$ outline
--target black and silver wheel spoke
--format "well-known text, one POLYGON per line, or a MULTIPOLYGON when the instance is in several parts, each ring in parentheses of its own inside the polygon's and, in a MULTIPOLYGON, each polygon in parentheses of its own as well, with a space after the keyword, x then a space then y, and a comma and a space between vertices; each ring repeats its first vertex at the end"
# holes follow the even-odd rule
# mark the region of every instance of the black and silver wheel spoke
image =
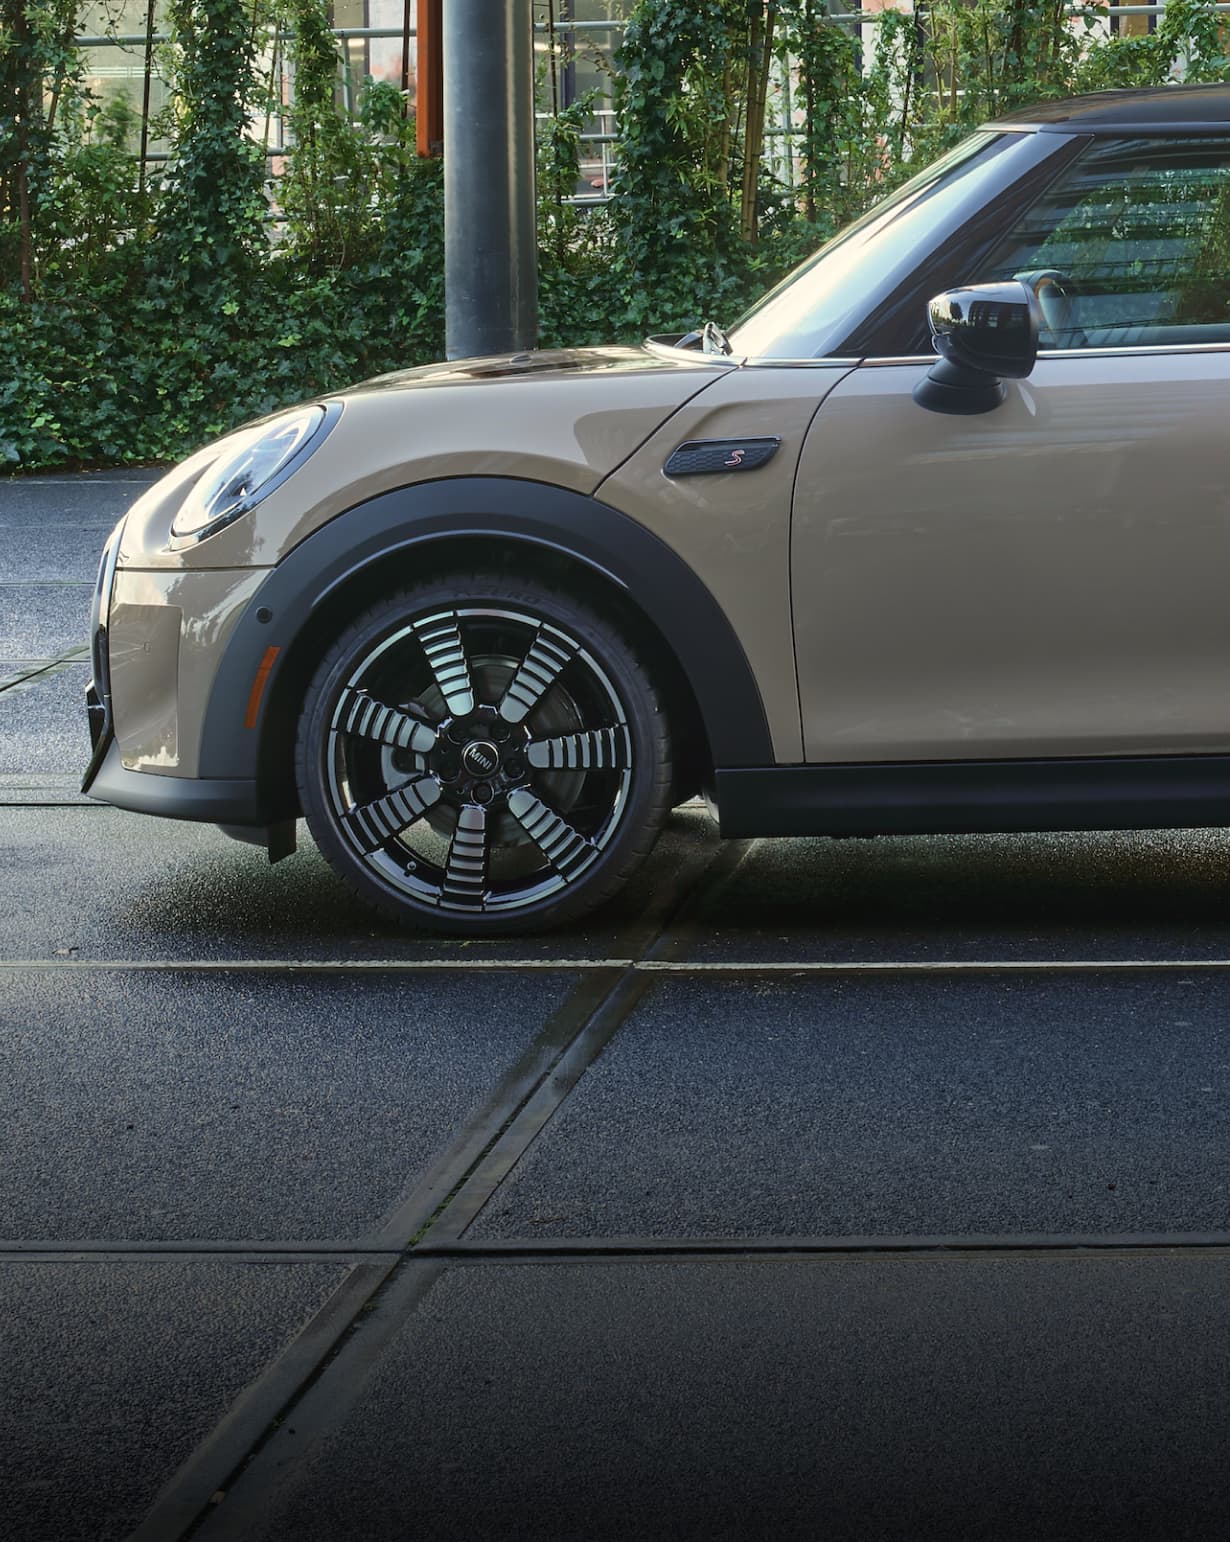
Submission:
POLYGON ((560 875, 568 880, 596 853, 596 845, 581 834, 558 813, 527 789, 522 788, 510 793, 508 800, 509 812, 560 875))
POLYGON ((414 631, 423 648, 429 667, 451 715, 462 716, 474 710, 475 698, 469 666, 456 614, 448 613, 427 618, 414 623, 414 631))
POLYGON ((448 852, 441 892, 441 904, 447 908, 473 908, 482 906, 487 886, 488 847, 488 814, 483 807, 469 805, 461 808, 448 852))
POLYGON ((500 717, 512 724, 521 723, 556 682, 561 672, 575 655, 575 648, 560 634, 543 626, 539 631, 510 683, 499 706, 500 717))
POLYGON ((364 804, 352 807, 344 813, 343 819, 364 851, 369 853, 382 847, 414 823, 440 800, 442 789, 439 779, 433 775, 424 775, 407 783, 384 796, 364 804))
POLYGON ((530 741, 526 749, 526 759, 535 769, 564 770, 623 770, 631 765, 631 743, 627 728, 623 724, 550 738, 530 741))
POLYGON ((348 687, 342 691, 334 716, 334 727, 342 733, 369 740, 396 749, 408 750, 421 754, 431 750, 437 742, 437 734, 430 725, 396 707, 386 705, 363 690, 348 687))

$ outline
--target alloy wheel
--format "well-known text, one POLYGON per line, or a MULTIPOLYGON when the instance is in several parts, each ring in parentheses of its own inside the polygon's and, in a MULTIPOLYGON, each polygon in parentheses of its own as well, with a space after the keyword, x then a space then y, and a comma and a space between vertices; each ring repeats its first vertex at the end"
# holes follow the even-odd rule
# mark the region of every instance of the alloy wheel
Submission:
POLYGON ((351 857, 385 890, 393 889, 412 905, 462 917, 515 913, 579 886, 616 836, 627 813, 634 766, 627 707, 593 651, 570 632, 525 609, 472 605, 416 615, 359 651, 337 687, 322 748, 323 788, 333 824, 351 857))

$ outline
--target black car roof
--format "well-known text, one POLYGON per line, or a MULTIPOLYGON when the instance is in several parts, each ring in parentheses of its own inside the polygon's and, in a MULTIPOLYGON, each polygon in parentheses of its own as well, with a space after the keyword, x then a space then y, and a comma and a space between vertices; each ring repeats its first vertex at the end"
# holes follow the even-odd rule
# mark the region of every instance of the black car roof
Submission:
POLYGON ((1166 86, 1153 88, 1109 90, 1059 101, 1041 103, 1018 110, 986 125, 998 129, 1022 128, 1048 132, 1110 133, 1137 132, 1204 132, 1230 126, 1230 84, 1203 84, 1166 86))

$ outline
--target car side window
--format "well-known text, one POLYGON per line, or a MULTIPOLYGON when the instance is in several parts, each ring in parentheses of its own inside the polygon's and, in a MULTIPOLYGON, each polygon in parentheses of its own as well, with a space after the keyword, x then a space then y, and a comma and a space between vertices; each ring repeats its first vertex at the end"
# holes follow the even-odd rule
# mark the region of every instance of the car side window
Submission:
POLYGON ((978 276, 979 281, 1021 278, 1038 292, 1044 320, 1039 344, 1044 348, 1103 348, 1230 343, 1230 138, 1096 140, 1038 199, 991 255, 978 276))

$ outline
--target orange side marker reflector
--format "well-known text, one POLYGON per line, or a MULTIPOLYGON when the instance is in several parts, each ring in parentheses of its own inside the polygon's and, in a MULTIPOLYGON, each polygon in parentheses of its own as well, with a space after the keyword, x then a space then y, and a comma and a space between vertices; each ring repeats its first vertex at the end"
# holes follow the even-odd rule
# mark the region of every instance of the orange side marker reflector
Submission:
POLYGON ((250 729, 255 728, 263 695, 267 681, 280 650, 280 646, 271 646, 266 650, 253 682, 248 701, 245 719, 245 728, 250 729))

